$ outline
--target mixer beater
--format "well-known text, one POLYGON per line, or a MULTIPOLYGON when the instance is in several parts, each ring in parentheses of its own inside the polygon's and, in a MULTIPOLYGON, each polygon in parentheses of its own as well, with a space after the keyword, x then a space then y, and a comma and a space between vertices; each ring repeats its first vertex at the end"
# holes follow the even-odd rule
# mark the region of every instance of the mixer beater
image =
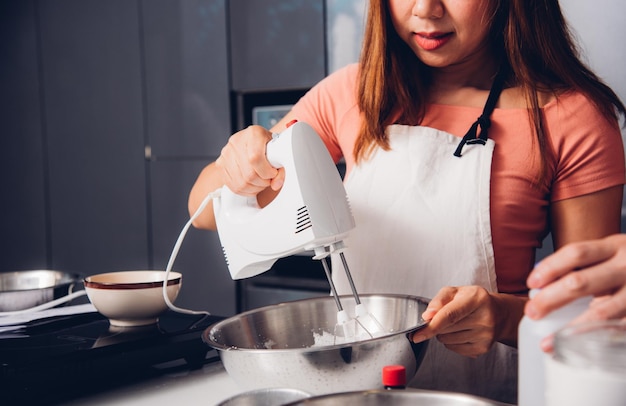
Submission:
POLYGON ((334 328, 333 337, 333 344, 339 344, 367 338, 374 338, 383 334, 384 329, 378 320, 369 311, 365 305, 361 301, 357 291, 346 260, 343 250, 345 247, 342 241, 331 245, 330 250, 324 249, 318 249, 313 259, 319 259, 322 264, 338 309, 337 318, 337 322, 334 328), (355 317, 352 319, 344 309, 332 279, 332 275, 328 263, 328 254, 331 252, 338 252, 356 304, 355 309, 355 317))

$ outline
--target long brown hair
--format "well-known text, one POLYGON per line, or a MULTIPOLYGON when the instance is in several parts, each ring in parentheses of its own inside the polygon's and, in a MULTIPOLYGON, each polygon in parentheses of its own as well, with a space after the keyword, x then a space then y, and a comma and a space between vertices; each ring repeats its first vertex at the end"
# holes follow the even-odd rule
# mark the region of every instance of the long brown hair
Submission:
MULTIPOLYGON (((519 86, 525 95, 531 121, 542 157, 546 156, 547 149, 538 93, 547 92, 557 95, 568 90, 577 90, 586 95, 607 118, 615 121, 620 113, 626 117, 626 109, 618 96, 581 62, 578 49, 563 16, 557 0, 494 0, 494 11, 491 20, 490 36, 495 58, 500 59, 510 73, 507 83, 511 86, 519 86)), ((358 102, 364 120, 353 152, 357 161, 367 156, 376 145, 386 149, 390 148, 384 129, 398 120, 409 125, 418 125, 424 117, 428 96, 429 70, 396 33, 389 14, 388 0, 370 0, 368 16, 360 62, 360 71, 358 87, 358 102)), ((539 178, 543 177, 546 162, 542 162, 539 178)))

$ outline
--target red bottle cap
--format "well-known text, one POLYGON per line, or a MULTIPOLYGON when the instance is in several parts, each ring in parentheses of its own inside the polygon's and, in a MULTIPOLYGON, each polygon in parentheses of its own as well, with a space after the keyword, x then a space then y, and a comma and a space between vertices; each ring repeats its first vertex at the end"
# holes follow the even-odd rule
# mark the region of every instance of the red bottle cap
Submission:
POLYGON ((292 120, 287 123, 286 123, 285 127, 288 128, 297 122, 299 121, 296 119, 294 119, 292 120))
POLYGON ((406 387, 406 368, 402 365, 390 365, 383 367, 382 373, 382 380, 383 386, 388 387, 406 387))

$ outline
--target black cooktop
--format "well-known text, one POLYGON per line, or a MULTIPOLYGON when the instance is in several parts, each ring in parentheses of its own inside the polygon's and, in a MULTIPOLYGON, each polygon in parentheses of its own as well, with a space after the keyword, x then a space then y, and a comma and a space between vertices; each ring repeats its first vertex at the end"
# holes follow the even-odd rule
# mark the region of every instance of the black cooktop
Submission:
POLYGON ((142 327, 123 328, 111 326, 106 318, 98 313, 90 313, 68 316, 62 316, 34 323, 23 331, 21 337, 0 336, 0 395, 2 402, 13 399, 17 404, 55 404, 88 394, 92 394, 152 378, 176 371, 200 368, 206 363, 218 360, 216 353, 202 341, 201 334, 207 327, 224 318, 219 316, 187 315, 169 311, 160 317, 158 324, 142 327))

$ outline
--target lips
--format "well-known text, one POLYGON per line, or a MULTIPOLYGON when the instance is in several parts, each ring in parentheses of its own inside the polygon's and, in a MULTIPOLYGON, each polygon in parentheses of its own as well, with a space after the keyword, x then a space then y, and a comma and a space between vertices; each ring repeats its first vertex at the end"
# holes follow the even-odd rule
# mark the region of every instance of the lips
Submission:
POLYGON ((452 37, 452 33, 432 32, 430 33, 420 32, 415 34, 415 40, 418 46, 427 51, 433 51, 445 45, 452 37))

